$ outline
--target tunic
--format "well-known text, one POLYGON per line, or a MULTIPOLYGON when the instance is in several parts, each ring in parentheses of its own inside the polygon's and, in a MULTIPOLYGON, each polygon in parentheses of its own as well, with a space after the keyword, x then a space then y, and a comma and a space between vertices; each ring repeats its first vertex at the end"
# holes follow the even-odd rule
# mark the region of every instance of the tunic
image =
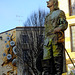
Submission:
MULTIPOLYGON (((59 59, 54 59, 54 61, 55 63, 59 61, 59 63, 62 63, 61 66, 63 63, 61 62, 63 62, 64 52, 63 46, 62 43, 64 42, 59 43, 58 40, 62 35, 58 33, 56 33, 54 34, 53 32, 55 28, 60 27, 61 28, 61 32, 63 32, 64 34, 64 32, 67 28, 68 27, 68 23, 67 23, 65 15, 63 11, 61 10, 55 10, 53 11, 49 14, 46 16, 45 21, 45 29, 44 34, 45 36, 43 50, 43 60, 45 60, 49 59, 53 57, 56 58, 56 57, 59 59)), ((65 37, 61 38, 64 39, 64 38, 65 37)))

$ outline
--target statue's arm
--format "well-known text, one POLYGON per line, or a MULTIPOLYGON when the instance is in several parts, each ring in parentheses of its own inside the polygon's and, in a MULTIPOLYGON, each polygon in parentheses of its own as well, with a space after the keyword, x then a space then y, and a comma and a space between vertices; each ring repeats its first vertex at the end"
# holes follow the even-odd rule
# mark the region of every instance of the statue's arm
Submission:
POLYGON ((62 11, 61 11, 58 18, 58 24, 60 29, 61 27, 61 31, 62 29, 63 31, 67 29, 68 25, 68 22, 66 20, 65 13, 62 11))
POLYGON ((54 30, 54 34, 55 33, 66 30, 68 26, 68 22, 66 20, 65 13, 62 11, 61 11, 58 17, 57 22, 57 26, 54 30))

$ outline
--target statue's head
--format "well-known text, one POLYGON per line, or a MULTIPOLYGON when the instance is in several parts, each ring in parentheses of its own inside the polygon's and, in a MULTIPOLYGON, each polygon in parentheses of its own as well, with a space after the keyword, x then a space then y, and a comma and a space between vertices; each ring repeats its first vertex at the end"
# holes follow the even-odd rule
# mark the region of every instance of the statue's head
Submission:
POLYGON ((54 9, 58 9, 58 0, 53 0, 54 9))
POLYGON ((55 10, 58 9, 58 0, 50 0, 48 1, 47 2, 47 7, 49 8, 53 6, 54 11, 55 10))

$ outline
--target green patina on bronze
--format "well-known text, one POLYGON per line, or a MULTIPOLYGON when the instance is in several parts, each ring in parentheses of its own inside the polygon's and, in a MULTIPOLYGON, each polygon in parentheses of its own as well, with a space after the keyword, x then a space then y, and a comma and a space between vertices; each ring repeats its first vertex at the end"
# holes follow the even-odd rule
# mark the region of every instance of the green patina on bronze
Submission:
POLYGON ((59 10, 55 10, 51 12, 51 13, 46 16, 45 21, 45 28, 44 35, 45 33, 44 46, 44 52, 43 59, 50 59, 51 58, 50 53, 50 49, 52 48, 50 48, 52 45, 53 49, 54 55, 53 53, 54 57, 59 55, 60 53, 59 48, 56 46, 58 46, 57 43, 58 39, 57 41, 58 37, 58 35, 53 33, 53 32, 56 27, 60 27, 63 33, 64 29, 65 31, 67 27, 68 26, 65 15, 63 11, 58 9, 59 10), (51 45, 51 46, 50 47, 50 45, 51 45))

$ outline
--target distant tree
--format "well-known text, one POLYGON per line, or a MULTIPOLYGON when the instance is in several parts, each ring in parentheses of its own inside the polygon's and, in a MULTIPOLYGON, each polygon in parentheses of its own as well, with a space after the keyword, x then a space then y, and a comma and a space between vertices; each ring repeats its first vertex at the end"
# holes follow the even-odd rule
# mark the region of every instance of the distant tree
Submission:
POLYGON ((48 13, 49 12, 44 11, 46 10, 40 10, 39 8, 38 12, 36 12, 32 13, 30 17, 28 17, 24 24, 24 26, 44 26, 45 18, 48 13))
POLYGON ((18 46, 17 47, 17 51, 18 49, 17 55, 19 59, 19 61, 22 61, 20 63, 23 67, 23 74, 21 75, 25 75, 26 71, 25 72, 26 68, 28 69, 28 73, 30 73, 30 75, 37 75, 38 74, 38 70, 36 68, 36 59, 38 54, 43 48, 43 42, 44 36, 43 35, 44 25, 45 17, 47 14, 48 13, 43 10, 39 10, 38 12, 35 12, 32 14, 31 15, 28 19, 27 17, 27 21, 25 21, 24 25, 25 27, 23 31, 24 32, 21 32, 20 36, 21 36, 23 35, 21 34, 26 35, 28 36, 23 36, 26 38, 19 37, 17 44, 18 46), (28 44, 21 44, 23 43, 21 41, 23 40, 23 42, 26 41, 24 42, 28 44), (24 40, 22 39, 26 39, 24 40))

